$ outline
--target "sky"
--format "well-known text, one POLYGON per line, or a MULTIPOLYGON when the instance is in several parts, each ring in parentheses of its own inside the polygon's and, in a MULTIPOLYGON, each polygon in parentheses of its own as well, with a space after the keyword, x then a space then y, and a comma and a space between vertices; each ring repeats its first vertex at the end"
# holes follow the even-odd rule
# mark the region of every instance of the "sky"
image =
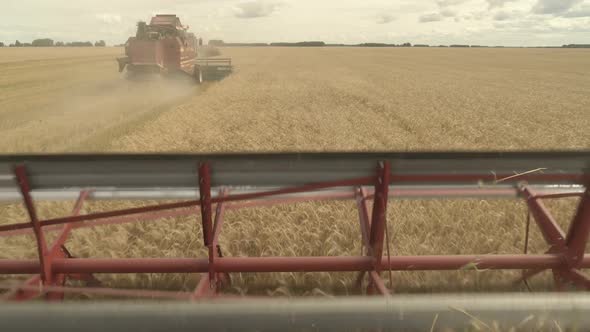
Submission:
POLYGON ((37 38, 51 38, 57 41, 87 41, 105 40, 110 45, 124 43, 129 36, 134 34, 136 21, 147 20, 155 13, 177 14, 183 23, 204 40, 221 39, 227 42, 265 42, 319 40, 331 43, 360 43, 369 42, 429 44, 454 44, 524 46, 558 46, 571 43, 590 44, 590 0, 324 0, 76 0, 2 0, 0 11, 0 41, 11 43, 18 39, 22 42, 29 42, 37 38))

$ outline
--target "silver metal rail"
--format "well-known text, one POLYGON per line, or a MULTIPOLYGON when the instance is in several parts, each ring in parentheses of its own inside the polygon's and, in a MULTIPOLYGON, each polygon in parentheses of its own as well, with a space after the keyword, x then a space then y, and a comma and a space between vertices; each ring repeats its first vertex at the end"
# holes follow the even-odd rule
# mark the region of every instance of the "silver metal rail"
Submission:
POLYGON ((50 331, 78 330, 93 331, 206 331, 215 330, 298 331, 302 330, 321 331, 337 331, 363 329, 381 329, 387 331, 422 331, 450 329, 464 330, 468 328, 480 327, 476 330, 491 330, 495 323, 504 328, 517 327, 521 330, 538 330, 539 326, 544 326, 543 330, 552 331, 571 330, 586 331, 590 329, 590 297, 581 293, 571 294, 554 294, 441 295, 397 296, 391 298, 364 298, 277 300, 242 300, 238 298, 199 303, 143 303, 139 304, 119 302, 80 305, 76 303, 55 304, 31 303, 14 305, 0 304, 0 331, 37 331, 41 328, 50 331))
MULTIPOLYGON (((212 187, 231 187, 233 193, 264 191, 268 189, 322 182, 373 176, 378 162, 387 160, 391 162, 392 184, 392 195, 396 197, 418 197, 410 189, 423 193, 422 197, 433 197, 446 196, 445 189, 464 189, 464 196, 516 197, 516 186, 521 180, 543 192, 581 191, 590 178, 590 151, 575 152, 477 153, 329 153, 273 154, 165 155, 32 155, 0 156, 0 200, 8 201, 19 200, 20 196, 13 171, 14 167, 19 164, 26 165, 33 197, 39 199, 70 199, 75 197, 81 189, 92 189, 91 199, 127 199, 192 198, 197 196, 197 168, 200 163, 208 162, 212 170, 212 187)), ((351 188, 342 187, 336 190, 346 191, 351 188)))

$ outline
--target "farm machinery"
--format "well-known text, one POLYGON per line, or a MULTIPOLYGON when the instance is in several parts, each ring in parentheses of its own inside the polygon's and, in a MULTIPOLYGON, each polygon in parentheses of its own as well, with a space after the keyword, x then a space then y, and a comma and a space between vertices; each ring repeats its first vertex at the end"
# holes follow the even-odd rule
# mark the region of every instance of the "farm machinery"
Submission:
POLYGON ((0 157, 0 202, 23 201, 29 219, 0 224, 0 237, 32 234, 36 244, 38 259, 0 259, 0 274, 31 275, 26 281, 14 285, 1 295, 5 300, 22 301, 33 299, 60 301, 69 294, 92 294, 115 297, 153 298, 197 302, 192 304, 150 304, 120 308, 112 305, 83 304, 42 307, 38 304, 17 308, 0 306, 0 325, 13 322, 11 326, 31 326, 31 317, 42 317, 43 326, 62 328, 69 326, 64 317, 91 324, 106 316, 115 318, 100 322, 100 327, 145 326, 153 330, 166 330, 165 326, 180 328, 241 328, 281 330, 288 328, 336 329, 361 328, 434 330, 430 326, 463 328, 472 320, 496 319, 521 324, 536 315, 547 317, 561 328, 575 327, 586 331, 590 326, 590 318, 579 312, 590 311, 590 298, 583 294, 540 294, 414 297, 396 295, 381 275, 395 271, 452 271, 471 266, 481 270, 522 270, 522 276, 513 282, 522 283, 545 270, 553 273, 556 290, 590 289, 590 278, 582 270, 590 268, 590 256, 586 251, 590 230, 590 152, 514 152, 406 153, 298 153, 276 154, 172 155, 25 155, 0 157), (519 200, 528 208, 527 240, 530 220, 536 225, 548 247, 544 254, 518 253, 507 254, 410 256, 389 254, 387 236, 387 212, 400 199, 424 200, 457 197, 478 199, 503 198, 519 200), (358 209, 358 235, 364 250, 357 256, 269 257, 233 257, 225 255, 220 237, 224 227, 224 212, 271 205, 330 200, 351 200, 358 209), (118 258, 74 258, 66 248, 66 241, 75 229, 161 220, 194 215, 202 232, 201 244, 209 253, 204 257, 118 258), (331 301, 278 302, 274 300, 246 300, 224 292, 232 282, 231 274, 270 272, 356 272, 359 294, 373 295, 371 300, 362 301, 356 298, 331 301), (193 291, 129 290, 97 287, 95 275, 126 273, 200 274, 200 281, 193 291), (563 230, 543 201, 576 197, 578 202, 567 231, 563 230), (82 214, 84 204, 91 200, 153 201, 161 199, 160 204, 82 214), (37 213, 35 200, 75 200, 71 215, 41 219, 37 213), (68 287, 68 280, 82 280, 88 284, 83 287, 68 287), (50 243, 48 233, 58 234, 50 243))
POLYGON ((126 69, 131 76, 145 73, 169 74, 180 73, 191 75, 199 83, 206 81, 221 79, 232 72, 232 64, 230 58, 211 58, 203 51, 202 39, 198 38, 192 33, 188 32, 188 27, 182 25, 179 18, 175 15, 155 15, 148 24, 144 22, 138 22, 136 36, 129 38, 125 45, 125 56, 117 58, 120 73, 126 69))

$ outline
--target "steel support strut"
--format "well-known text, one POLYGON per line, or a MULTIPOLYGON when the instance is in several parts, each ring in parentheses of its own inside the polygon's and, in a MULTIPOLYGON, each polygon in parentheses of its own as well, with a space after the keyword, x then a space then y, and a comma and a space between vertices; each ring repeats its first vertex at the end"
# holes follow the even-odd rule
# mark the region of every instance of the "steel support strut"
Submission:
MULTIPOLYGON (((482 269, 528 269, 525 276, 549 269, 553 271, 557 288, 565 288, 571 283, 589 289, 590 281, 580 270, 590 267, 590 255, 584 254, 590 231, 590 200, 587 186, 582 190, 582 179, 587 182, 587 172, 552 170, 546 174, 524 173, 505 177, 480 171, 465 172, 464 165, 455 169, 456 159, 440 173, 424 169, 421 161, 417 163, 417 172, 404 166, 405 161, 402 157, 392 173, 390 161, 379 162, 375 174, 372 167, 378 160, 388 159, 381 156, 371 159, 370 164, 354 164, 350 170, 334 168, 323 162, 318 166, 325 174, 317 177, 316 171, 305 168, 297 169, 299 160, 287 163, 281 162, 267 169, 260 170, 248 160, 248 166, 236 172, 225 167, 211 169, 220 162, 211 156, 192 160, 180 168, 181 177, 174 174, 171 187, 164 190, 179 191, 179 198, 194 194, 194 189, 185 189, 185 178, 195 182, 195 166, 197 167, 199 198, 191 197, 184 201, 80 215, 85 199, 104 198, 99 185, 87 184, 76 185, 77 178, 70 179, 70 188, 95 188, 95 192, 82 191, 70 216, 41 220, 37 216, 33 200, 45 197, 47 190, 60 191, 53 183, 57 182, 52 172, 40 172, 43 167, 29 164, 29 174, 23 165, 14 165, 14 174, 28 214, 28 222, 19 224, 0 225, 0 235, 22 234, 27 231, 35 235, 39 260, 16 260, 0 259, 0 274, 32 274, 32 278, 14 289, 18 292, 14 297, 22 299, 42 296, 48 299, 61 299, 65 293, 87 290, 91 294, 192 299, 217 295, 225 281, 229 282, 229 273, 292 272, 359 272, 361 277, 367 276, 367 293, 379 293, 388 296, 390 291, 379 274, 387 269, 398 271, 437 270, 458 270, 473 264, 482 269), (478 197, 483 194, 502 197, 518 193, 525 197, 531 214, 551 249, 541 255, 390 256, 384 257, 384 244, 388 243, 387 224, 388 197, 403 198, 442 197, 478 197), (309 200, 331 200, 356 199, 362 243, 361 255, 355 256, 294 257, 223 257, 219 243, 225 210, 265 206, 309 200), (209 256, 200 258, 72 259, 64 244, 73 229, 92 226, 200 214, 204 242, 209 256), (66 278, 76 278, 93 281, 91 273, 201 273, 201 278, 194 292, 179 294, 155 292, 139 294, 132 291, 64 287, 66 278), (580 203, 567 233, 563 232, 540 199, 580 196, 580 203), (47 243, 43 233, 52 230, 61 230, 53 244, 47 243), (275 183, 275 167, 287 169, 285 179, 275 183), (474 188, 471 182, 491 181, 489 186, 474 188), (248 177, 251 173, 267 180, 251 183, 248 177), (531 179, 531 186, 518 187, 519 182, 531 179), (553 178, 567 183, 554 183, 561 189, 554 189, 553 178), (212 193, 213 189, 222 188, 215 197, 212 193), (303 173, 314 175, 310 181, 303 173), (231 194, 224 187, 234 188, 231 194)), ((9 186, 17 194, 12 177, 0 174, 0 186, 9 186)), ((503 172, 511 172, 513 163, 508 163, 503 172)), ((130 172, 127 164, 118 176, 130 172)), ((69 196, 74 190, 66 189, 69 196)), ((0 197, 7 197, 3 190, 0 197)))
POLYGON ((369 245, 369 254, 373 259, 373 271, 375 272, 370 274, 370 282, 366 291, 371 295, 376 287, 384 296, 390 293, 383 291, 386 289, 383 282, 380 277, 383 248, 385 233, 385 229, 387 226, 386 217, 391 167, 389 161, 380 162, 377 168, 378 175, 376 179, 370 230, 369 245))
MULTIPOLYGON (((31 299, 42 295, 40 288, 35 286, 54 286, 63 287, 68 278, 85 281, 91 285, 96 285, 99 283, 90 273, 76 274, 72 274, 56 273, 51 270, 51 263, 57 259, 73 258, 64 245, 70 233, 74 226, 73 224, 65 224, 50 249, 45 249, 45 264, 43 264, 39 275, 32 277, 20 285, 15 287, 12 292, 5 296, 5 299, 10 300, 22 301, 31 299), (50 277, 43 280, 42 275, 43 272, 50 277), (46 268, 48 263, 50 267, 46 268)), ((73 207, 72 215, 78 215, 89 193, 88 191, 82 191, 73 207)), ((44 296, 49 300, 63 300, 65 293, 58 291, 48 291, 44 296)), ((24 177, 21 169, 17 178, 22 179, 18 182, 24 184, 23 188, 30 190, 26 176, 24 177)), ((31 206, 34 214, 34 206, 31 206)))
POLYGON ((30 185, 27 177, 27 173, 25 165, 17 165, 14 170, 18 185, 23 198, 24 203, 33 229, 36 241, 38 256, 41 268, 40 275, 40 279, 43 284, 49 283, 51 280, 51 268, 47 253, 48 251, 46 241, 39 222, 33 200, 30 194, 30 185))
POLYGON ((568 259, 572 266, 579 267, 585 252, 590 233, 590 182, 586 186, 586 190, 579 203, 576 214, 569 228, 566 240, 566 245, 568 249, 568 259))
MULTIPOLYGON (((215 259, 223 257, 221 247, 218 243, 218 239, 223 223, 223 219, 224 203, 218 203, 216 210, 215 221, 213 229, 213 237, 212 244, 208 248, 208 260, 209 264, 207 273, 201 274, 201 278, 193 294, 193 298, 197 298, 209 296, 217 294, 222 286, 232 283, 228 272, 215 272, 215 259)), ((229 190, 223 189, 220 192, 220 196, 224 197, 229 190)))
MULTIPOLYGON (((552 269, 555 285, 558 290, 565 290, 565 283, 572 283, 580 287, 590 290, 590 278, 582 273, 579 269, 582 265, 582 261, 590 233, 590 210, 589 187, 586 185, 586 191, 582 196, 578 205, 577 212, 570 224, 567 237, 545 206, 540 200, 543 196, 539 197, 526 185, 521 188, 529 210, 537 224, 545 240, 550 247, 547 253, 552 254, 558 254, 562 261, 562 265, 552 269)), ((517 281, 525 281, 529 278, 543 271, 543 269, 536 269, 534 270, 524 271, 522 277, 517 281)))

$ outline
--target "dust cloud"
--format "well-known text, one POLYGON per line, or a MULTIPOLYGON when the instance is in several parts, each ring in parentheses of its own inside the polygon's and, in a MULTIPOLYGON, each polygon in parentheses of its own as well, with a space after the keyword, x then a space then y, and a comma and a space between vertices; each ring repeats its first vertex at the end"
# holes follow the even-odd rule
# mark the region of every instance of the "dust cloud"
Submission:
POLYGON ((0 128, 2 132, 2 141, 0 145, 0 151, 5 152, 17 151, 22 152, 99 152, 115 138, 141 126, 145 122, 178 105, 191 96, 198 93, 200 89, 189 76, 162 77, 158 75, 131 77, 123 74, 119 77, 111 77, 107 80, 89 81, 60 91, 51 97, 51 101, 36 108, 23 112, 17 108, 3 112, 0 128))

